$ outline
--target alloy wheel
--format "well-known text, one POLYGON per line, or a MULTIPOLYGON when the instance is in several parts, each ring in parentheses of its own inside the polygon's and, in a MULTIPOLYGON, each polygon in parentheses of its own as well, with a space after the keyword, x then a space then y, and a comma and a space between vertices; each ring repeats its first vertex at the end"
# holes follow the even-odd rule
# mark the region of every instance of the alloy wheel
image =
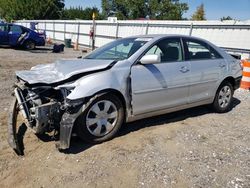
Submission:
POLYGON ((232 94, 231 90, 229 86, 225 85, 226 86, 222 87, 219 93, 218 100, 219 106, 222 108, 224 108, 228 106, 230 102, 232 95, 232 94))

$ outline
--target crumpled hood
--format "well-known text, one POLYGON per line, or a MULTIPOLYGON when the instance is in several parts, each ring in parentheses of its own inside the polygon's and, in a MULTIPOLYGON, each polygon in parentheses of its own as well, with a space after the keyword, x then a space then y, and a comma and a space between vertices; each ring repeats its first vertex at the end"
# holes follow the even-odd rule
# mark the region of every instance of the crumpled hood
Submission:
POLYGON ((43 84, 51 84, 63 81, 72 77, 73 76, 83 73, 104 69, 108 67, 108 66, 112 64, 113 60, 106 60, 86 59, 66 59, 62 60, 59 60, 54 63, 50 64, 44 64, 35 66, 31 68, 31 70, 20 71, 16 71, 16 75, 24 81, 30 84, 35 84, 39 83, 43 84))

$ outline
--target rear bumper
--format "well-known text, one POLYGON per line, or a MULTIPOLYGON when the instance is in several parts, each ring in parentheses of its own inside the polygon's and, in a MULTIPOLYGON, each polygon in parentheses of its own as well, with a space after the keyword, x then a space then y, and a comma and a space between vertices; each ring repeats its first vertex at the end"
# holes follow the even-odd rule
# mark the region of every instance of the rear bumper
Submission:
POLYGON ((235 78, 234 90, 238 89, 240 86, 241 81, 242 77, 242 76, 235 78))

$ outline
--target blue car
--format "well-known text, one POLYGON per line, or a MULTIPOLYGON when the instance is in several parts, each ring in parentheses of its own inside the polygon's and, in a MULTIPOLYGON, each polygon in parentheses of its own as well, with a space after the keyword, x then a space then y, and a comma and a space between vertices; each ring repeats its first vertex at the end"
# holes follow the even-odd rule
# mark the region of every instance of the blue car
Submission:
POLYGON ((7 23, 0 23, 0 45, 8 45, 14 47, 23 47, 30 50, 35 49, 36 46, 44 46, 45 44, 45 38, 46 38, 44 33, 39 33, 35 31, 28 28, 24 27, 20 25, 13 24, 7 23))

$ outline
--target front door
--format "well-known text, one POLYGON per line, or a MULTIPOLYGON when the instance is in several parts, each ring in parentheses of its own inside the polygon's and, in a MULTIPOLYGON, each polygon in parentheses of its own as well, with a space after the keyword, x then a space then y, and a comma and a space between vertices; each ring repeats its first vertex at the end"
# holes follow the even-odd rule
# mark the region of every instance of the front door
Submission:
POLYGON ((190 71, 190 66, 188 62, 183 61, 183 53, 181 44, 180 39, 176 38, 164 39, 158 42, 151 48, 147 51, 145 55, 152 54, 156 54, 161 56, 161 63, 155 64, 147 64, 145 65, 138 63, 132 66, 131 71, 132 94, 132 98, 133 114, 135 115, 161 110, 186 104, 188 100, 188 76, 190 71))
POLYGON ((8 36, 8 28, 7 24, 0 24, 0 44, 3 45, 7 45, 8 43, 8 39, 9 41, 8 36))
POLYGON ((13 46, 17 46, 18 44, 18 40, 23 32, 21 26, 17 25, 11 25, 9 31, 9 45, 13 46))

